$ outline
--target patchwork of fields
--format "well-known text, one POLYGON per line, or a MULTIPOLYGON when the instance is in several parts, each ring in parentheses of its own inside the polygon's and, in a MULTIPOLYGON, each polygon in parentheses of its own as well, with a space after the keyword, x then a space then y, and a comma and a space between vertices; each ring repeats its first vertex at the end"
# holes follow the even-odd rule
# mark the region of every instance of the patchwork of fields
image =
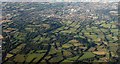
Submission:
POLYGON ((3 3, 3 26, 2 24, 3 30, 3 41, 2 45, 3 59, 3 63, 45 63, 50 63, 55 62, 59 63, 70 62, 107 62, 111 61, 112 62, 116 62, 118 59, 117 49, 118 47, 118 24, 116 19, 117 17, 115 14, 113 15, 109 13, 105 13, 105 11, 110 11, 111 10, 113 9, 109 8, 112 4, 95 4, 95 8, 91 9, 89 10, 91 10, 90 14, 86 15, 83 14, 87 12, 83 12, 87 9, 86 7, 84 11, 84 5, 93 6, 92 3, 65 3, 67 4, 59 3, 10 3, 3 3), (73 12, 73 8, 72 11, 68 12, 70 7, 75 8, 79 6, 81 8, 77 12, 73 12), (97 6, 101 5, 99 6, 105 6, 106 10, 97 9, 97 6), (97 11, 101 11, 98 14, 97 11), (100 18, 102 14, 103 18, 100 18), (106 18, 106 16, 108 17, 110 18, 106 18), (85 17, 80 17, 83 16, 85 17), (65 18, 68 17, 67 19, 65 18))

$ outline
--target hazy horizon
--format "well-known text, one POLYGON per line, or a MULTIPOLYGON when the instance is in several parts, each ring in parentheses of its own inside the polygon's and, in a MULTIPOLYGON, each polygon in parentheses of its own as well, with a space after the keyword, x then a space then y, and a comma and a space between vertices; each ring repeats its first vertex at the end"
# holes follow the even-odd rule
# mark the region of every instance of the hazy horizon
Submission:
POLYGON ((0 0, 2 2, 104 2, 102 3, 107 2, 119 2, 120 0, 18 0, 20 1, 16 0, 0 0))

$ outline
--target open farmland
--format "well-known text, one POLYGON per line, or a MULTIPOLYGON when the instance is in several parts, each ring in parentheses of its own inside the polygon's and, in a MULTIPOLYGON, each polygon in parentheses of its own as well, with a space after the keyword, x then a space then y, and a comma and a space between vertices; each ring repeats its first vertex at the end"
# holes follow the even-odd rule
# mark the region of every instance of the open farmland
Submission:
POLYGON ((3 39, 3 45, 2 49, 3 53, 3 64, 8 62, 13 63, 42 63, 53 63, 55 62, 59 64, 59 63, 70 62, 99 62, 114 62, 118 61, 118 55, 116 51, 117 51, 118 47, 118 26, 117 22, 118 20, 117 13, 115 14, 109 12, 113 11, 115 12, 118 10, 111 7, 113 6, 117 6, 117 3, 107 3, 109 4, 101 3, 59 3, 47 3, 49 2, 43 3, 28 3, 30 2, 25 3, 21 2, 21 3, 4 2, 2 6, 3 8, 3 25, 2 23, 3 33, 2 35, 3 39), (4 21, 7 20, 9 21, 4 21))

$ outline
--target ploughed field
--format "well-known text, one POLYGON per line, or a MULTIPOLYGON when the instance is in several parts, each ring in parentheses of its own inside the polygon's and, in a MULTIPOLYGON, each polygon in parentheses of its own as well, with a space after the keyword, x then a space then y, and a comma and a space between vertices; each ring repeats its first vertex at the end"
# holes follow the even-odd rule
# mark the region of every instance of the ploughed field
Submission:
MULTIPOLYGON (((75 7, 76 6, 77 8, 77 5, 68 3, 68 5, 61 3, 34 3, 3 3, 3 22, 2 26, 3 30, 3 41, 2 45, 3 59, 3 63, 9 63, 7 62, 14 63, 45 63, 43 62, 48 63, 56 62, 60 63, 69 62, 101 62, 116 61, 116 58, 118 58, 117 51, 116 53, 118 46, 118 30, 116 17, 115 15, 105 14, 104 11, 97 13, 93 8, 94 13, 93 12, 91 12, 96 15, 90 17, 86 17, 84 14, 80 16, 84 16, 85 18, 79 16, 81 11, 77 11, 77 14, 72 11, 68 12, 72 14, 70 14, 66 13, 70 10, 65 10, 68 9, 70 5, 75 7), (110 18, 100 18, 102 13, 104 17, 104 15, 108 17, 110 18), (68 16, 67 20, 65 17, 67 17, 68 16), (74 15, 73 16, 73 17, 70 16, 74 15), (78 19, 73 19, 76 18, 78 19)), ((82 3, 80 7, 83 8, 86 3, 82 3)), ((87 4, 92 6, 92 4, 87 3, 87 4)), ((109 7, 108 9, 104 9, 106 10, 109 11, 109 7)), ((84 11, 83 9, 83 13, 85 13, 84 11)), ((108 6, 111 5, 110 3, 108 6)), ((99 5, 103 6, 100 4, 99 4, 99 5)))

